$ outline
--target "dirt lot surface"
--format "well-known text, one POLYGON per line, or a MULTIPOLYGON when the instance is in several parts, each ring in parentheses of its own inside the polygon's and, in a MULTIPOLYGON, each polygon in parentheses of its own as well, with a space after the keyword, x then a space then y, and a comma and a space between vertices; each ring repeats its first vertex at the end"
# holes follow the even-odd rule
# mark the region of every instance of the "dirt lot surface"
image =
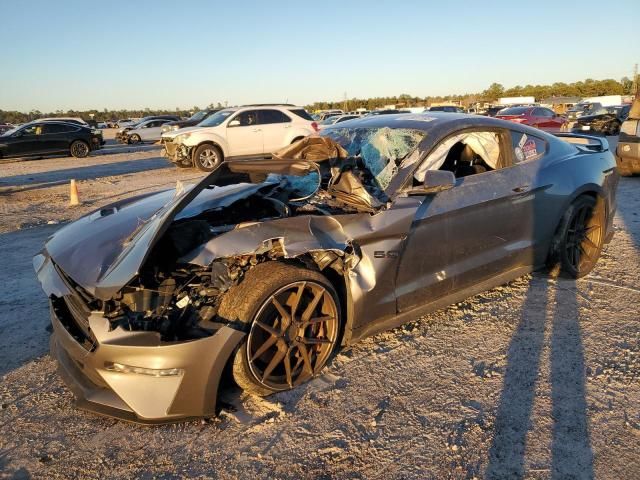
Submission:
POLYGON ((133 425, 79 411, 72 405, 72 396, 55 372, 55 364, 48 356, 48 305, 32 271, 31 259, 58 225, 47 222, 64 222, 122 197, 170 186, 177 180, 199 177, 197 171, 173 169, 154 147, 127 153, 106 154, 82 160, 63 158, 0 164, 0 282, 5 286, 0 301, 0 478, 319 478, 435 478, 583 478, 622 479, 640 478, 640 329, 637 318, 640 301, 640 178, 621 179, 615 237, 604 251, 596 270, 580 281, 552 281, 541 275, 527 276, 392 331, 375 336, 338 355, 321 377, 297 390, 258 400, 230 390, 224 399, 235 406, 215 419, 155 427, 133 425), (78 178, 83 206, 68 209, 68 178, 78 178))

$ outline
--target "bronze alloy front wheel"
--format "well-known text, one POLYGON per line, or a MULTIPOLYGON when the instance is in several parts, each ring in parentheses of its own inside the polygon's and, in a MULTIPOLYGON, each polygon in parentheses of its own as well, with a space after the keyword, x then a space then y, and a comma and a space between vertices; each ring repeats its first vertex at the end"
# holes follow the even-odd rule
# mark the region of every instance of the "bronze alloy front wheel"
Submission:
POLYGON ((331 295, 322 285, 307 281, 301 281, 286 286, 278 291, 267 300, 258 313, 251 327, 246 344, 248 363, 252 374, 259 384, 273 391, 279 391, 292 388, 310 379, 322 369, 334 348, 338 334, 338 313, 337 306, 331 295))
POLYGON ((319 373, 329 360, 339 340, 341 326, 339 301, 335 290, 323 275, 316 271, 277 262, 268 262, 256 266, 234 290, 229 292, 220 308, 219 314, 230 319, 234 317, 246 324, 248 333, 245 341, 236 352, 233 362, 233 376, 237 384, 247 392, 263 395, 290 389, 309 380, 319 373))
POLYGON ((604 200, 600 198, 596 198, 589 196, 580 196, 570 206, 564 216, 557 234, 558 241, 551 271, 552 275, 561 274, 570 278, 580 278, 588 274, 595 266, 603 247, 606 224, 606 214, 604 200))

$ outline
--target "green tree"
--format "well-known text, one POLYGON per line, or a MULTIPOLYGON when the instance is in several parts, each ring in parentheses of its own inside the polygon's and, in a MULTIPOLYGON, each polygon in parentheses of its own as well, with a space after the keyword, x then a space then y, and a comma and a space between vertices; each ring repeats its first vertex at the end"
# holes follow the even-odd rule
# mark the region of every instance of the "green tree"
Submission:
POLYGON ((488 99, 492 100, 496 100, 504 95, 504 88, 501 84, 497 83, 492 83, 489 88, 482 92, 482 96, 488 99))

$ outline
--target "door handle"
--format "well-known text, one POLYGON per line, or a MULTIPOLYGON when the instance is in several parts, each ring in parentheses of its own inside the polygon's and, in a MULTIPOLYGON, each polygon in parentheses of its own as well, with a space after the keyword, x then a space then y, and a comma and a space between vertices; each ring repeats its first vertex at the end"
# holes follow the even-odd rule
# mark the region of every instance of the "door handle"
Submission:
POLYGON ((519 186, 512 189, 513 192, 518 193, 523 193, 529 191, 529 185, 521 185, 523 186, 519 186))
POLYGON ((254 132, 259 132, 262 130, 258 128, 255 129, 251 131, 254 132))

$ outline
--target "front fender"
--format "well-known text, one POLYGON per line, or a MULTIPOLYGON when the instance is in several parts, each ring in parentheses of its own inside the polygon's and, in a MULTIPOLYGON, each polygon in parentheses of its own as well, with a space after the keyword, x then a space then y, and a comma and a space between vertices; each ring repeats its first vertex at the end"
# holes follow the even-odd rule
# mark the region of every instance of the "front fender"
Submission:
POLYGON ((183 143, 184 145, 193 150, 204 144, 212 144, 220 148, 225 158, 227 156, 228 148, 228 144, 225 138, 218 134, 212 133, 210 132, 205 134, 203 133, 199 133, 193 134, 187 139, 183 143))

